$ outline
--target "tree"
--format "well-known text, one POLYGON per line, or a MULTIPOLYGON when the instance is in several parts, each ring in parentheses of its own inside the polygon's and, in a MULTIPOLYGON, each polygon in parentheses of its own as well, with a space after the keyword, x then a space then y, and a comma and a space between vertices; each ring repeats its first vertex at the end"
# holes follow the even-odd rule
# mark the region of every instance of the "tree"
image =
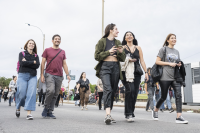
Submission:
POLYGON ((96 85, 97 84, 92 85, 91 83, 90 85, 91 93, 94 93, 96 85))
POLYGON ((0 77, 0 87, 1 85, 3 89, 3 87, 8 87, 10 82, 12 79, 13 78, 10 78, 0 77))
POLYGON ((140 87, 141 85, 143 89, 144 87, 144 82, 143 80, 140 84, 140 87))

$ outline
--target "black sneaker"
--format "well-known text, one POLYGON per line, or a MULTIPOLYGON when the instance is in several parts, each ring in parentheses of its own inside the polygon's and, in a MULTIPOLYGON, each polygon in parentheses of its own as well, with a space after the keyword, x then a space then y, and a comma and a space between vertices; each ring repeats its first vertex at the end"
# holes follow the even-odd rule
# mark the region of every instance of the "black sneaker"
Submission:
POLYGON ((33 116, 31 114, 27 115, 27 118, 25 119, 29 120, 33 120, 33 116))
POLYGON ((116 122, 111 116, 111 123, 116 123, 116 122))
POLYGON ((161 112, 164 112, 163 109, 160 109, 161 112))
POLYGON ((48 109, 44 108, 42 114, 43 119, 44 118, 49 118, 47 117, 48 109))
POLYGON ((106 124, 110 124, 111 122, 111 116, 109 115, 107 115, 104 120, 104 121, 106 124))
POLYGON ((38 106, 40 106, 40 103, 38 103, 38 106))
POLYGON ((11 104, 8 105, 11 106, 11 104))
POLYGON ((50 112, 48 114, 47 112, 47 117, 51 118, 52 119, 56 119, 56 117, 52 114, 54 113, 50 112))
POLYGON ((155 120, 159 120, 158 117, 158 112, 155 112, 153 109, 152 111, 152 118, 155 120))
POLYGON ((188 121, 186 120, 181 116, 178 118, 176 118, 176 123, 179 124, 188 124, 188 121))
POLYGON ((19 118, 20 116, 20 111, 18 110, 16 110, 16 117, 19 118))
POLYGON ((171 111, 169 113, 175 112, 174 111, 174 109, 172 107, 169 111, 171 111))

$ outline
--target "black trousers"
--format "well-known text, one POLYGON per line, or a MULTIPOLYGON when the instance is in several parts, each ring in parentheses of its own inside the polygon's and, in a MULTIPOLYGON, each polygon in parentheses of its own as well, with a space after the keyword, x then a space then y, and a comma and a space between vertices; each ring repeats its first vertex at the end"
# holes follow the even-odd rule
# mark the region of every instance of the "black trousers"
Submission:
POLYGON ((103 84, 103 89, 104 89, 103 93, 104 101, 104 109, 108 108, 112 109, 113 105, 113 102, 116 91, 118 87, 120 72, 119 67, 119 63, 117 62, 109 62, 105 61, 107 62, 103 62, 101 67, 100 74, 101 79, 103 84))
POLYGON ((59 104, 60 99, 61 95, 59 94, 56 100, 55 106, 58 106, 59 104))
POLYGON ((136 104, 138 92, 139 91, 139 87, 141 80, 141 76, 136 76, 135 74, 135 77, 134 82, 128 82, 126 81, 125 72, 122 72, 123 76, 123 78, 122 82, 125 87, 125 111, 124 113, 126 117, 130 115, 132 115, 134 117, 135 104, 136 104))
POLYGON ((161 92, 161 97, 157 103, 156 106, 156 108, 160 108, 160 107, 165 100, 166 100, 168 92, 169 87, 172 86, 173 90, 174 88, 175 95, 176 101, 175 99, 176 103, 176 109, 177 113, 182 113, 182 99, 181 88, 181 84, 176 82, 177 81, 160 81, 159 84, 160 82, 161 92))
POLYGON ((41 94, 40 92, 39 97, 39 103, 43 102, 41 103, 44 104, 45 97, 45 93, 43 93, 41 94))
POLYGON ((102 102, 103 92, 98 92, 99 96, 99 109, 103 108, 102 107, 102 103, 100 102, 102 102))

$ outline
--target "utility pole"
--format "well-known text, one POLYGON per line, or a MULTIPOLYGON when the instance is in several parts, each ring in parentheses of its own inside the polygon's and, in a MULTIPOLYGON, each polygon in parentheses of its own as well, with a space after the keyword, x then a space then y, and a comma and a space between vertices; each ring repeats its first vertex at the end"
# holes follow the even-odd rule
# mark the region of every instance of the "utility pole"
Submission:
POLYGON ((102 37, 104 34, 104 0, 102 0, 102 37))

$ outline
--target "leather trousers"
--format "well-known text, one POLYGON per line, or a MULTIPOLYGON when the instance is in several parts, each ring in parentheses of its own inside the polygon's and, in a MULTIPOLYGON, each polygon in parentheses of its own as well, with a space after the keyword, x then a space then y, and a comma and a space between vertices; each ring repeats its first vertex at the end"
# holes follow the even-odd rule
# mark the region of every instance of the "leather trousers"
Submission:
POLYGON ((169 87, 171 86, 173 89, 175 93, 175 95, 176 109, 177 113, 182 113, 182 99, 181 88, 181 84, 176 82, 177 81, 160 81, 159 84, 160 82, 161 92, 161 97, 157 103, 156 108, 160 108, 160 107, 165 100, 166 100, 168 92, 169 87))
POLYGON ((126 117, 130 115, 133 115, 131 116, 135 117, 134 113, 136 101, 137 101, 137 96, 139 91, 139 87, 141 80, 141 76, 135 76, 134 82, 128 82, 126 81, 125 72, 122 72, 123 78, 122 82, 125 87, 125 113, 124 111, 125 117, 126 117))
POLYGON ((103 90, 104 105, 104 109, 108 108, 112 109, 113 105, 114 98, 116 91, 118 87, 120 73, 119 66, 118 62, 111 62, 105 61, 104 63, 103 61, 100 72, 100 77, 102 81, 103 85, 103 88, 104 92, 103 90))

